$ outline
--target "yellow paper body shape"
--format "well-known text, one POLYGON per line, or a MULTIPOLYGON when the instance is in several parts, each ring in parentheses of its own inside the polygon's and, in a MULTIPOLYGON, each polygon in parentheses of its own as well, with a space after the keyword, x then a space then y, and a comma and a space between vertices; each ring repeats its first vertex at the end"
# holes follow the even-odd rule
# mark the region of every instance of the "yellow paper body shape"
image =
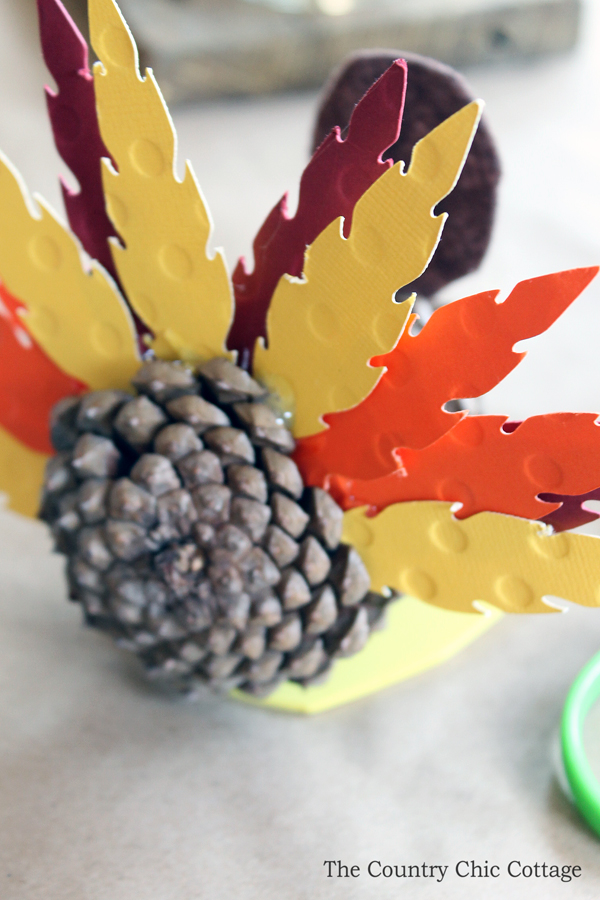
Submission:
POLYGON ((40 197, 36 197, 38 209, 33 204, 19 174, 0 152, 0 277, 7 287, 27 308, 26 327, 38 344, 63 371, 88 385, 92 390, 108 388, 127 388, 133 375, 140 365, 131 315, 113 283, 97 263, 92 263, 88 272, 83 266, 77 241, 40 197))
POLYGON ((93 68, 100 128, 103 139, 116 164, 118 174, 107 161, 102 174, 108 212, 125 246, 113 241, 112 252, 121 282, 134 309, 157 336, 153 347, 158 356, 196 361, 226 354, 225 343, 233 312, 231 287, 222 254, 218 251, 212 260, 206 254, 211 231, 211 221, 189 161, 181 183, 175 176, 176 138, 173 124, 153 74, 148 69, 143 80, 139 73, 137 48, 130 31, 113 0, 89 0, 91 42, 101 61, 93 68))
POLYGON ((374 592, 389 586, 437 606, 458 611, 473 612, 473 601, 483 601, 510 613, 541 613, 557 611, 542 601, 542 597, 555 596, 586 606, 600 606, 600 538, 581 534, 561 533, 554 534, 543 524, 496 513, 482 512, 458 522, 450 512, 451 504, 433 501, 395 503, 373 518, 365 517, 364 508, 347 511, 344 520, 344 539, 356 547, 369 571, 374 592))
POLYGON ((8 507, 26 516, 35 517, 39 509, 41 490, 45 465, 49 457, 42 453, 30 449, 4 429, 0 427, 0 492, 5 492, 8 496, 8 507))
POLYGON ((423 138, 415 147, 408 172, 403 176, 401 162, 387 171, 368 189, 355 206, 349 239, 343 239, 340 218, 330 224, 307 249, 302 280, 283 275, 275 291, 267 319, 268 348, 260 338, 255 349, 254 370, 258 379, 274 376, 290 384, 295 400, 294 436, 302 437, 324 430, 321 415, 355 406, 372 390, 383 369, 368 367, 369 358, 392 350, 404 326, 411 304, 394 304, 393 293, 422 274, 437 245, 446 215, 432 216, 432 209, 455 185, 466 157, 481 113, 481 104, 475 101, 459 111, 423 138))

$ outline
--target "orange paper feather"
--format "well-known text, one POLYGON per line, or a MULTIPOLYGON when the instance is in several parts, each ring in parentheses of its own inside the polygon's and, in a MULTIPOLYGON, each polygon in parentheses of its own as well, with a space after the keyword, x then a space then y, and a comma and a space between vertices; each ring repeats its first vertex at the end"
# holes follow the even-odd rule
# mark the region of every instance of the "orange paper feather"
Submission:
POLYGON ((532 417, 515 427, 505 430, 506 416, 477 416, 465 418, 437 441, 423 450, 399 449, 394 452, 400 468, 380 478, 366 481, 333 476, 328 481, 328 488, 344 509, 367 505, 371 516, 394 503, 418 500, 438 500, 463 504, 455 514, 460 520, 482 511, 502 513, 536 520, 556 510, 561 504, 544 502, 537 497, 540 492, 555 491, 575 496, 600 486, 600 427, 596 424, 597 414, 559 413, 532 417))
POLYGON ((88 389, 86 385, 62 372, 33 340, 26 330, 16 311, 24 306, 8 292, 4 285, 0 284, 0 426, 32 450, 49 454, 54 452, 50 441, 49 418, 53 405, 65 396, 78 394, 88 389))
POLYGON ((323 416, 329 429, 299 440, 295 458, 308 484, 322 484, 327 474, 341 474, 352 478, 369 479, 381 477, 397 467, 391 452, 397 447, 423 448, 434 442, 466 414, 444 412, 443 405, 453 399, 480 396, 493 388, 518 364, 525 354, 513 352, 514 343, 544 332, 582 291, 597 273, 598 266, 565 271, 524 281, 518 284, 504 302, 496 303, 497 291, 491 291, 464 298, 437 310, 419 334, 412 336, 407 328, 393 351, 370 361, 373 366, 386 366, 387 370, 369 395, 358 405, 348 410, 323 416))

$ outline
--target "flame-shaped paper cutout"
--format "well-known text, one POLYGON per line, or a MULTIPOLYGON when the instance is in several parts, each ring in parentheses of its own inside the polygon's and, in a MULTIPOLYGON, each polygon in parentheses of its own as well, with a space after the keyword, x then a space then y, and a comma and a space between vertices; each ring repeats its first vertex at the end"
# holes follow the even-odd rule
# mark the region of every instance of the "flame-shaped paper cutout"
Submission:
POLYGON ((251 354, 258 336, 266 337, 266 316, 270 301, 280 277, 284 274, 301 276, 306 249, 329 224, 340 216, 344 218, 344 235, 349 236, 354 205, 371 184, 393 164, 392 160, 382 160, 383 153, 398 140, 406 89, 406 62, 398 59, 366 93, 355 108, 349 124, 347 137, 342 140, 338 126, 326 138, 312 157, 301 178, 297 210, 293 217, 287 216, 287 193, 275 206, 261 227, 254 241, 254 271, 247 271, 244 258, 239 261, 232 278, 236 304, 235 318, 228 339, 228 346, 242 355, 246 351, 251 354))
POLYGON ((600 538, 581 534, 552 534, 547 527, 539 523, 494 513, 482 512, 458 523, 450 513, 450 504, 426 501, 394 504, 373 518, 367 518, 361 508, 345 513, 344 538, 355 546, 366 564, 372 580, 372 590, 379 591, 388 586, 440 607, 473 613, 473 601, 484 601, 512 613, 538 613, 555 611, 541 600, 548 596, 564 598, 585 606, 599 606, 600 538))
POLYGON ((19 298, 27 310, 26 323, 27 330, 44 351, 63 372, 94 389, 127 388, 140 363, 130 313, 113 283, 95 262, 87 272, 83 266, 78 243, 60 222, 49 206, 37 196, 37 206, 29 196, 19 174, 5 157, 0 153, 0 276, 11 294, 19 298))
POLYGON ((374 389, 358 407, 323 417, 330 428, 299 442, 295 457, 307 484, 322 484, 328 474, 337 473, 355 478, 370 479, 381 477, 398 466, 391 453, 397 447, 423 448, 435 441, 459 421, 466 413, 448 413, 441 407, 450 400, 483 395, 502 380, 526 355, 512 350, 515 343, 544 332, 583 290, 597 273, 598 266, 564 271, 520 282, 502 303, 495 302, 499 291, 491 291, 464 298, 436 310, 422 330, 413 337, 406 328, 391 354, 372 360, 372 365, 387 365, 387 370, 374 389))
POLYGON ((30 517, 35 517, 38 512, 45 465, 48 459, 47 455, 31 449, 0 427, 0 492, 5 492, 8 496, 8 506, 15 511, 30 517))
POLYGON ((455 514, 460 520, 482 511, 498 512, 530 519, 539 519, 552 513, 560 505, 536 499, 541 492, 559 489, 568 494, 580 494, 600 485, 600 427, 596 424, 597 414, 558 413, 531 417, 509 432, 502 430, 507 418, 502 416, 469 416, 424 450, 402 448, 395 451, 399 469, 380 478, 371 480, 355 480, 333 475, 328 481, 328 486, 336 500, 346 509, 368 505, 370 514, 375 514, 391 504, 407 501, 435 499, 463 505, 455 514))
POLYGON ((302 281, 283 276, 278 285, 267 317, 269 348, 259 339, 255 352, 255 371, 258 377, 274 376, 290 386, 295 399, 294 433, 299 438, 324 429, 322 414, 348 408, 359 402, 372 390, 382 371, 366 365, 371 357, 394 346, 406 320, 408 306, 393 304, 394 291, 415 279, 423 271, 439 240, 445 217, 432 215, 432 208, 451 190, 459 175, 480 116, 481 106, 477 101, 465 107, 428 134, 415 146, 408 172, 403 176, 401 163, 386 171, 365 193, 355 206, 351 231, 347 240, 341 235, 342 220, 333 221, 308 248, 302 281))
POLYGON ((58 93, 46 87, 47 105, 57 151, 78 180, 79 190, 73 190, 61 178, 61 186, 69 224, 91 258, 99 261, 116 280, 117 276, 108 241, 116 233, 106 213, 101 173, 101 159, 109 155, 100 135, 97 117, 93 81, 88 65, 88 48, 85 40, 60 0, 37 0, 42 49, 46 64, 58 87, 58 93))
POLYGON ((173 124, 152 72, 147 69, 145 78, 140 77, 136 44, 114 0, 90 0, 89 11, 92 44, 101 61, 93 69, 101 134, 119 171, 107 162, 102 173, 109 214, 125 246, 113 244, 112 249, 119 276, 132 307, 156 335, 155 352, 164 358, 203 359, 225 354, 225 341, 232 319, 231 288, 222 254, 218 250, 212 259, 206 254, 212 224, 189 161, 182 182, 175 175, 176 142, 173 124))
POLYGON ((56 402, 66 396, 78 394, 87 389, 86 385, 66 375, 54 364, 31 338, 17 314, 22 305, 0 283, 0 426, 28 447, 40 453, 49 454, 53 452, 49 431, 50 411, 56 402))

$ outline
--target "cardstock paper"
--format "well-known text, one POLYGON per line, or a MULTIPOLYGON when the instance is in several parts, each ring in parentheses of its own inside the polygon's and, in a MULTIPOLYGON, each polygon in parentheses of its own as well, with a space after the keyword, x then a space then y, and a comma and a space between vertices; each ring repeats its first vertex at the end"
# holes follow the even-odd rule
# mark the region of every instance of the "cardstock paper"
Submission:
POLYGON ((427 135, 416 145, 408 172, 403 176, 401 163, 386 171, 366 192, 355 206, 349 238, 343 238, 341 220, 333 221, 308 248, 302 280, 283 277, 277 286, 268 314, 268 348, 260 338, 255 351, 255 375, 261 379, 272 375, 289 384, 295 399, 294 435, 299 438, 325 429, 321 416, 325 413, 349 408, 362 400, 371 391, 382 373, 380 368, 367 365, 376 352, 388 352, 396 343, 409 313, 406 304, 393 303, 394 292, 420 275, 436 247, 445 217, 432 215, 433 206, 451 190, 460 172, 481 113, 478 101, 466 106, 427 135))
POLYGON ((549 502, 562 504, 555 511, 543 516, 541 520, 552 526, 556 532, 572 529, 589 523, 599 518, 600 514, 585 508, 585 504, 590 501, 600 501, 600 488, 574 496, 551 493, 540 494, 540 499, 549 502))
POLYGON ((231 288, 223 256, 218 250, 212 258, 206 253, 212 224, 190 163, 186 163, 185 178, 180 182, 175 175, 176 146, 174 126, 152 72, 147 70, 144 78, 140 77, 136 44, 114 0, 89 0, 90 40, 101 61, 93 69, 101 134, 119 171, 108 162, 104 165, 103 180, 109 215, 124 244, 111 244, 118 275, 133 309, 157 337, 152 346, 159 357, 196 361, 226 354, 225 342, 233 314, 231 288))
POLYGON ((23 306, 0 283, 0 426, 29 448, 43 454, 53 453, 49 430, 50 412, 55 403, 66 396, 79 394, 87 389, 86 385, 66 375, 54 364, 29 335, 17 313, 23 306))
POLYGON ((362 479, 380 478, 398 466, 391 452, 398 447, 423 448, 437 440, 464 416, 464 412, 447 413, 442 406, 450 400, 480 396, 498 384, 526 355, 512 350, 515 343, 544 332, 582 291, 598 272, 598 266, 565 271, 520 282, 502 303, 495 302, 499 291, 491 291, 464 298, 437 309, 421 331, 413 336, 406 328, 392 353, 371 360, 371 365, 385 365, 387 369, 373 390, 358 406, 340 413, 324 415, 327 430, 301 440, 297 446, 295 458, 308 484, 322 484, 327 475, 335 473, 362 479))
POLYGON ((550 529, 542 524, 496 513, 482 512, 459 522, 450 511, 451 503, 423 501, 399 503, 389 506, 374 518, 366 518, 364 507, 346 512, 344 522, 344 540, 354 545, 368 568, 372 581, 371 590, 379 591, 388 586, 440 607, 466 612, 473 611, 474 601, 483 601, 510 613, 540 613, 558 611, 543 601, 543 597, 558 597, 589 607, 600 606, 600 538, 581 534, 552 534, 550 529))
POLYGON ((131 316, 114 283, 95 262, 86 271, 81 260, 79 244, 42 198, 36 197, 37 205, 29 195, 19 174, 5 157, 0 153, 0 277, 11 294, 19 299, 28 312, 24 320, 28 332, 60 370, 93 390, 107 388, 127 388, 140 363, 131 316))
POLYGON ((531 417, 509 432, 502 430, 507 420, 502 416, 467 416, 438 440, 423 450, 400 448, 394 452, 399 469, 378 479, 356 480, 332 475, 327 487, 344 508, 368 505, 370 514, 375 514, 391 504, 406 501, 435 499, 462 504, 455 514, 459 520, 485 510, 532 519, 544 518, 559 508, 559 504, 538 500, 540 492, 560 489, 566 494, 579 494, 599 487, 600 479, 600 426, 596 425, 597 414, 558 413, 531 417))
POLYGON ((49 456, 31 449, 22 442, 0 426, 0 491, 7 495, 9 508, 25 516, 35 517, 39 509, 44 470, 49 456))
POLYGON ((339 128, 334 129, 315 152, 301 177, 297 210, 293 217, 287 216, 287 193, 275 206, 261 227, 254 241, 254 270, 248 271, 243 258, 239 261, 232 278, 235 297, 235 317, 228 339, 228 348, 250 355, 259 336, 266 337, 266 315, 274 291, 281 275, 301 276, 306 249, 329 224, 340 216, 344 219, 344 236, 349 236, 354 205, 371 184, 393 164, 392 160, 382 161, 382 154, 398 140, 406 89, 406 62, 397 59, 356 105, 350 121, 347 136, 342 140, 339 128))
POLYGON ((61 157, 77 179, 79 190, 72 189, 61 179, 64 203, 70 226, 91 258, 99 261, 116 280, 117 276, 108 241, 116 232, 106 213, 101 174, 101 158, 110 156, 100 136, 97 117, 93 80, 88 65, 88 49, 87 44, 60 0, 37 0, 42 50, 46 64, 58 87, 58 92, 46 87, 47 106, 56 146, 61 157))

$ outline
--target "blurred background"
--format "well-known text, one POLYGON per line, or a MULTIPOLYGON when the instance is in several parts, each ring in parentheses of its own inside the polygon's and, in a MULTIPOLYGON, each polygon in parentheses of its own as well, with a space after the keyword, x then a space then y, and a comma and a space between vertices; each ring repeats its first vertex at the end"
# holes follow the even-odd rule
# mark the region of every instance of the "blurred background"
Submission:
MULTIPOLYGON (((600 193, 600 11, 597 3, 573 0, 269 0, 122 0, 121 5, 139 42, 143 61, 152 65, 171 106, 179 138, 179 168, 190 157, 214 218, 214 245, 224 247, 230 269, 241 254, 251 259, 251 240, 271 207, 286 190, 293 210, 299 177, 307 160, 322 86, 331 68, 356 48, 378 46, 433 55, 452 65, 466 76, 474 95, 485 99, 487 124, 496 141, 503 171, 491 244, 480 269, 442 289, 436 303, 496 287, 505 294, 521 279, 555 270, 600 262, 600 236, 596 210, 600 193)), ((537 412, 600 409, 600 357, 598 353, 600 286, 593 284, 549 332, 534 341, 527 359, 477 407, 486 411, 520 417, 537 412)), ((42 88, 50 80, 39 54, 35 0, 0 0, 0 147, 21 170, 29 186, 60 208, 57 174, 71 178, 53 149, 42 88)), ((65 5, 85 32, 85 0, 66 0, 65 5)))
MULTIPOLYGON (((599 610, 571 607, 568 616, 509 617, 443 667, 325 716, 305 720, 273 715, 210 697, 194 707, 169 702, 145 686, 103 637, 79 628, 77 610, 66 603, 62 568, 43 525, 4 511, 0 515, 0 680, 1 760, 6 792, 0 809, 3 900, 132 900, 173 900, 186 897, 330 899, 397 896, 397 885, 331 885, 321 875, 324 857, 363 861, 452 863, 460 859, 544 861, 583 865, 584 879, 567 887, 570 899, 599 896, 598 844, 556 789, 549 754, 568 686, 600 644, 599 610)), ((289 189, 291 209, 309 151, 322 85, 330 69, 354 48, 379 46, 433 55, 457 67, 486 104, 487 124, 495 139, 503 170, 490 248, 479 269, 442 289, 436 303, 499 287, 504 297, 519 280, 561 269, 600 264, 600 3, 569 0, 169 0, 121 0, 124 11, 168 98, 179 137, 179 172, 190 157, 215 221, 213 245, 224 247, 230 269, 241 254, 251 258, 252 237, 275 202, 289 189)), ((529 355, 477 408, 518 418, 558 410, 600 410, 600 282, 598 278, 546 334, 528 343, 529 355)), ((35 0, 0 0, 0 147, 21 170, 27 185, 61 209, 58 174, 70 178, 53 147, 42 88, 50 81, 39 52, 35 0)), ((507 897, 506 884, 455 883, 444 885, 444 898, 507 897)), ((509 887, 512 900, 563 898, 566 886, 529 881, 509 887)), ((600 774, 600 708, 589 734, 600 774)), ((83 2, 64 0, 74 17, 85 28, 83 2)), ((441 897, 437 889, 407 887, 410 897, 441 897)))
MULTIPOLYGON (((155 68, 168 101, 218 96, 225 94, 253 94, 321 85, 329 73, 348 53, 359 48, 397 47, 433 57, 456 67, 572 49, 577 39, 581 0, 122 0, 120 6, 138 41, 145 63, 155 68)), ((85 24, 85 0, 70 0, 75 15, 85 24)))

